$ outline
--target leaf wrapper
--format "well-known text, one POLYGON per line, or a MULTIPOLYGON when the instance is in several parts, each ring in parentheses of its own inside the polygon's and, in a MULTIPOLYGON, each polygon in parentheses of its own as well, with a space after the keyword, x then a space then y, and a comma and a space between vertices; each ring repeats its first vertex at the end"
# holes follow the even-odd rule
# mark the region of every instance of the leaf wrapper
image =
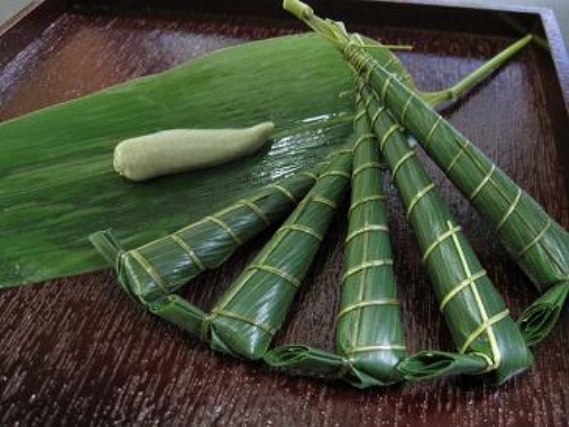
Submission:
POLYGON ((286 370, 303 375, 312 376, 337 377, 341 375, 342 369, 345 363, 345 359, 334 353, 321 350, 302 345, 284 345, 276 348, 266 353, 264 357, 264 361, 273 368, 286 370))
POLYGON ((520 323, 525 337, 529 344, 534 344, 546 337, 557 320, 569 290, 569 233, 547 214, 540 205, 527 194, 464 136, 413 92, 407 89, 404 85, 364 51, 356 46, 349 46, 345 53, 347 58, 366 78, 399 123, 412 133, 427 153, 466 197, 477 211, 496 232, 498 237, 513 259, 529 277, 541 294, 554 286, 557 290, 535 301, 521 316, 520 323))
POLYGON ((148 304, 148 310, 152 313, 179 327, 194 336, 199 336, 203 320, 206 315, 201 309, 185 300, 177 295, 169 295, 148 304))
POLYGON ((422 351, 403 361, 400 365, 400 369, 408 379, 424 379, 461 374, 479 374, 487 369, 487 361, 478 355, 461 354, 435 351, 422 351))
POLYGON ((354 123, 356 139, 354 146, 354 156, 352 178, 352 188, 348 232, 346 239, 344 275, 341 285, 340 302, 336 333, 336 350, 347 362, 346 377, 352 384, 362 388, 373 385, 386 385, 403 380, 396 368, 405 355, 405 346, 394 272, 392 251, 389 237, 387 216, 382 185, 381 162, 376 138, 371 129, 362 97, 358 97, 354 123))
POLYGON ((236 280, 204 320, 202 327, 202 337, 211 343, 213 349, 227 353, 237 357, 255 360, 264 356, 273 336, 281 326, 292 301, 321 244, 322 240, 347 189, 350 176, 352 158, 351 151, 339 152, 325 169, 312 189, 273 237, 236 280))
POLYGON ((534 345, 546 338, 555 326, 569 294, 569 283, 563 282, 550 288, 537 299, 524 311, 519 320, 520 326, 525 338, 529 345, 534 345))
POLYGON ((410 356, 399 367, 407 380, 421 380, 424 373, 427 378, 459 373, 472 374, 473 360, 475 366, 483 367, 477 374, 488 373, 490 381, 495 384, 500 384, 512 376, 528 368, 533 361, 533 357, 502 299, 479 262, 474 252, 442 200, 435 186, 407 142, 402 131, 378 96, 365 87, 365 77, 359 81, 360 94, 364 98, 373 128, 379 140, 380 149, 392 173, 392 179, 403 201, 408 219, 412 225, 447 325, 460 354, 455 357, 451 368, 445 364, 432 364, 425 370, 407 370, 409 366, 416 366, 425 358, 421 355, 410 356))

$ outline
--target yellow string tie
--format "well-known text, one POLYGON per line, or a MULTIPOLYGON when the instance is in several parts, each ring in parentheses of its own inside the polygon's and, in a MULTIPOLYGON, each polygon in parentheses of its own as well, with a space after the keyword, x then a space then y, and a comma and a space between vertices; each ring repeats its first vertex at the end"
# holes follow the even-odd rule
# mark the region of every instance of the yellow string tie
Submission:
POLYGON ((425 140, 424 145, 425 151, 427 151, 431 142, 431 140, 436 130, 442 121, 442 116, 439 115, 436 120, 435 122, 429 131, 425 140))
POLYGON ((452 170, 459 159, 465 152, 465 150, 470 146, 471 142, 467 140, 464 144, 462 144, 460 149, 454 157, 449 165, 445 170, 445 174, 449 174, 451 170, 452 170))
MULTIPOLYGON (((385 107, 380 105, 372 117, 370 122, 370 126, 373 130, 375 128, 376 124, 377 121, 385 109, 385 107)), ((371 104, 372 97, 369 97, 369 99, 371 104)))
POLYGON ((203 316, 200 328, 200 339, 205 342, 209 343, 210 341, 210 328, 216 317, 216 313, 209 313, 211 314, 206 314, 203 316))
MULTIPOLYGON (((392 55, 383 65, 382 63, 382 67, 386 69, 393 63, 394 59, 394 58, 392 55)), ((374 69, 373 67, 369 67, 369 69, 373 70, 374 69)))
POLYGON ((405 118, 408 110, 412 102, 416 96, 414 92, 410 92, 410 96, 409 97, 406 101, 403 108, 401 115, 401 123, 404 124, 405 124, 405 118))
POLYGON ((375 135, 372 133, 365 133, 358 138, 354 144, 353 149, 354 153, 357 150, 361 143, 365 142, 366 141, 370 141, 375 142, 375 135))
POLYGON ((360 206, 370 202, 377 201, 384 201, 386 196, 382 195, 372 195, 374 196, 369 196, 361 199, 351 204, 348 213, 350 216, 354 209, 358 208, 360 206))
POLYGON ((425 264, 429 257, 432 253, 441 243, 461 230, 461 226, 456 226, 445 232, 436 238, 434 242, 428 247, 424 253, 422 260, 425 264))
POLYGON ((246 268, 249 270, 256 270, 266 272, 277 276, 283 279, 287 282, 293 285, 294 287, 299 288, 301 284, 300 280, 288 273, 275 267, 267 265, 261 264, 253 264, 246 268))
POLYGON ((472 334, 469 336, 460 350, 460 354, 464 354, 468 349, 473 342, 485 331, 493 325, 497 323, 510 315, 509 310, 505 310, 490 318, 484 322, 474 330, 472 334))
POLYGON ((262 324, 257 322, 242 315, 231 311, 220 309, 214 309, 213 314, 218 317, 224 317, 229 318, 246 323, 250 325, 258 328, 270 335, 273 336, 276 332, 275 328, 274 328, 269 325, 262 324))
POLYGON ((207 216, 205 219, 210 221, 216 224, 225 230, 238 245, 241 245, 243 242, 230 227, 229 225, 220 219, 214 216, 207 216))
POLYGON ((118 252, 115 259, 115 269, 118 273, 123 267, 128 254, 129 253, 122 249, 118 251, 118 252))
POLYGON ((431 191, 435 188, 435 184, 431 183, 424 188, 416 194, 410 202, 406 214, 406 218, 409 219, 417 203, 431 191))
POLYGON ((309 201, 321 204, 322 204, 329 207, 333 209, 337 209, 337 203, 332 200, 319 196, 313 196, 309 201))
POLYGON ((288 230, 296 231, 304 233, 313 237, 319 241, 320 243, 323 239, 323 238, 320 234, 316 233, 313 229, 309 227, 296 224, 287 224, 289 225, 285 225, 281 226, 279 230, 277 231, 278 233, 285 232, 288 230))
POLYGON ((393 74, 389 74, 389 76, 385 81, 382 87, 381 92, 380 98, 382 104, 385 104, 385 99, 386 93, 391 82, 393 78, 393 74))
POLYGON ((484 187, 490 180, 492 175, 496 168, 496 167, 493 163, 490 169, 490 170, 487 174, 471 194, 468 199, 472 202, 474 199, 484 187))
POLYGON ((373 72, 373 67, 368 67, 368 68, 366 72, 363 76, 364 81, 367 85, 368 84, 370 83, 371 75, 373 72))
POLYGON ((376 260, 363 263, 358 266, 352 268, 347 271, 343 276, 342 280, 342 284, 351 276, 362 271, 369 269, 381 267, 389 266, 393 265, 393 259, 385 259, 383 260, 376 260))
MULTIPOLYGON (((366 114, 370 107, 371 103, 373 100, 373 98, 369 96, 368 96, 366 100, 365 99, 364 108, 366 110, 366 114)), ((363 91, 363 85, 361 85, 359 89, 363 91)), ((372 127, 373 125, 373 119, 372 121, 372 127)))
POLYGON ((309 177, 313 179, 315 182, 318 178, 319 177, 315 174, 311 172, 305 171, 304 171, 300 173, 300 175, 304 175, 309 177))
POLYGON ((170 236, 173 241, 177 244, 187 253, 190 258, 198 268, 200 271, 204 271, 207 269, 199 258, 197 254, 184 240, 174 233, 170 236))
POLYGON ((348 306, 341 310, 337 315, 336 321, 338 321, 344 316, 349 313, 353 311, 362 309, 370 307, 385 306, 389 305, 390 306, 398 306, 400 302, 396 299, 381 299, 377 300, 365 301, 348 306))
MULTIPOLYGON (((148 260, 144 257, 136 249, 132 249, 134 250, 129 251, 130 255, 134 258, 145 271, 158 286, 164 294, 164 295, 168 295, 167 286, 166 282, 164 280, 156 270, 152 266, 148 260)), ((139 291, 141 292, 140 286, 139 291)))
POLYGON ((404 156, 400 158, 393 168, 392 170, 391 177, 391 182, 395 182, 396 175, 405 162, 416 155, 415 151, 408 151, 404 156))
MULTIPOLYGON (((354 118, 354 123, 356 123, 360 120, 367 115, 367 113, 365 109, 361 109, 356 115, 354 118)), ((358 93, 358 98, 356 102, 356 103, 360 103, 361 101, 361 94, 358 93)))
POLYGON ((251 209, 267 226, 271 224, 269 220, 262 210, 255 204, 249 200, 244 199, 239 202, 241 204, 251 209))
POLYGON ((542 239, 549 229, 551 227, 552 223, 551 219, 549 218, 547 223, 545 226, 537 236, 518 253, 517 258, 518 260, 522 258, 526 253, 542 239))
POLYGON ((521 198, 522 192, 521 188, 518 188, 518 190, 515 198, 513 202, 508 209, 498 224, 496 228, 496 233, 499 233, 502 227, 513 213, 515 210, 517 205, 521 198))
POLYGON ((401 127, 397 124, 393 124, 386 132, 381 139, 380 144, 380 150, 383 154, 385 146, 387 142, 394 133, 401 130, 401 127))
POLYGON ((446 295, 442 300, 438 309, 442 312, 451 300, 458 294, 462 291, 466 289, 476 282, 477 280, 486 275, 487 272, 484 270, 480 270, 480 271, 470 276, 461 282, 446 295))
POLYGON ((271 187, 276 189, 282 193, 291 201, 296 205, 297 204, 297 200, 295 198, 291 193, 291 192, 282 186, 278 184, 270 184, 271 187))
POLYGON ((481 374, 487 372, 491 371, 495 369, 495 362, 487 355, 483 353, 479 352, 473 352, 468 354, 479 357, 483 359, 484 359, 487 364, 487 368, 480 372, 481 374))
POLYGON ((355 230, 348 234, 348 235, 345 240, 345 243, 348 244, 351 240, 360 235, 363 234, 371 232, 388 232, 389 230, 387 226, 385 225, 365 225, 365 226, 355 230))
POLYGON ((380 169, 382 168, 382 164, 378 162, 368 162, 370 163, 365 163, 357 168, 352 172, 352 177, 356 176, 360 173, 366 170, 371 169, 380 169))

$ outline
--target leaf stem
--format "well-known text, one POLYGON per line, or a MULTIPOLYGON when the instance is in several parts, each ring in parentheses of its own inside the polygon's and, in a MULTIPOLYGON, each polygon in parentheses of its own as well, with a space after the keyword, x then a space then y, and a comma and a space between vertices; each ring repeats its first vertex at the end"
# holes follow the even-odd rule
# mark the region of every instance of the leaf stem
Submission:
POLYGON ((454 101, 461 97, 497 69, 514 56, 525 47, 535 38, 531 34, 524 37, 511 45, 507 48, 496 55, 473 72, 449 88, 440 91, 430 92, 421 92, 420 97, 432 106, 437 106, 445 102, 454 101))

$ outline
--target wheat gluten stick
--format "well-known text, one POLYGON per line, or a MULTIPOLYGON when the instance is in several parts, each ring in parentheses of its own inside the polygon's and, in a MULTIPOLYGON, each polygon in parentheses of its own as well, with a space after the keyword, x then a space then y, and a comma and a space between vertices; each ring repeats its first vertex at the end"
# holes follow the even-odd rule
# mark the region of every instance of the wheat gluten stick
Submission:
POLYGON ((172 129, 128 139, 119 143, 115 148, 113 164, 115 171, 126 178, 135 181, 144 181, 160 176, 219 165, 252 154, 261 148, 274 130, 274 124, 270 122, 264 122, 251 127, 242 129, 172 129))

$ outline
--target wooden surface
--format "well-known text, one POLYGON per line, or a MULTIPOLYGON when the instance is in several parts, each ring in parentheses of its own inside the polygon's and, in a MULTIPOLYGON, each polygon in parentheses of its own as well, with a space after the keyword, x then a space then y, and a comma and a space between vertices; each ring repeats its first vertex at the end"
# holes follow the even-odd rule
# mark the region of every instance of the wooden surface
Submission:
MULTIPOLYGON (((491 388, 475 378, 455 378, 360 392, 343 384, 276 374, 259 365, 237 361, 214 353, 194 339, 137 308, 118 287, 113 273, 108 271, 0 292, 0 426, 150 425, 349 425, 562 426, 569 424, 569 313, 566 309, 552 337, 535 350, 536 366, 499 388, 491 388)), ((136 76, 161 71, 194 56, 230 44, 292 32, 303 28, 286 20, 192 14, 181 17, 154 15, 79 14, 63 13, 21 49, 0 58, 0 120, 4 120, 56 102, 77 97, 136 76)), ((565 226, 569 228, 569 145, 567 115, 551 61, 541 50, 533 46, 444 114, 565 226)), ((512 41, 510 37, 440 32, 400 28, 392 29, 364 26, 358 29, 387 43, 413 43, 415 50, 400 55, 422 89, 446 87, 512 41)), ((393 188, 388 188, 397 275, 408 344, 411 351, 428 348, 449 349, 453 348, 420 260, 420 255, 393 188)), ((338 217, 276 343, 302 343, 332 349, 342 251, 340 243, 345 233, 345 216, 338 217)), ((537 294, 523 274, 513 265, 490 232, 447 181, 428 163, 452 209, 516 317, 537 294)), ((193 282, 184 295, 207 309, 256 251, 260 249, 266 235, 236 254, 224 267, 193 282)))

